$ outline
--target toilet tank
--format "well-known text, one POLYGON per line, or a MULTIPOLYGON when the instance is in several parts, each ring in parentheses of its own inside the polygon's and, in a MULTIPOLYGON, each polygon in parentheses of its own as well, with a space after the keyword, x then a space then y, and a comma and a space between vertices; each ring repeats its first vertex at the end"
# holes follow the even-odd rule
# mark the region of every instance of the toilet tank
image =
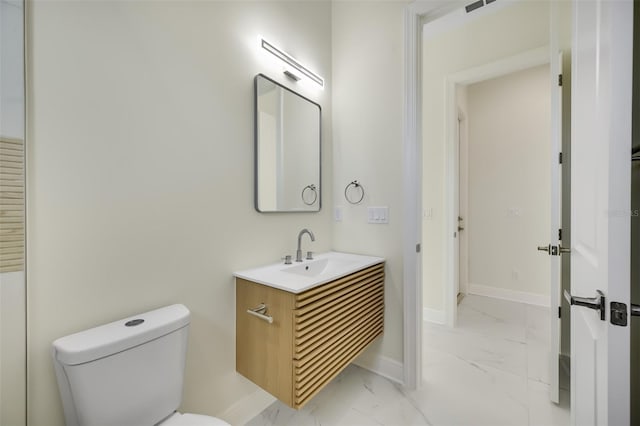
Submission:
POLYGON ((173 413, 181 403, 190 313, 184 305, 176 304, 120 320, 58 339, 53 344, 53 359, 67 426, 114 425, 122 426, 154 425, 173 413))

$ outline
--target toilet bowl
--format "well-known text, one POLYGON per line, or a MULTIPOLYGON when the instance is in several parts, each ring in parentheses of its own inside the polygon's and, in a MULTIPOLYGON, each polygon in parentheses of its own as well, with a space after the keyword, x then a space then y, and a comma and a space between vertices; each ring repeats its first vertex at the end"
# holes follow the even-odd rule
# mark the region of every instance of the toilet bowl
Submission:
POLYGON ((184 414, 177 412, 182 396, 190 312, 184 305, 176 304, 127 318, 58 339, 53 344, 54 366, 67 426, 119 425, 124 426, 152 425, 173 426, 230 426, 218 418, 195 414, 184 414))

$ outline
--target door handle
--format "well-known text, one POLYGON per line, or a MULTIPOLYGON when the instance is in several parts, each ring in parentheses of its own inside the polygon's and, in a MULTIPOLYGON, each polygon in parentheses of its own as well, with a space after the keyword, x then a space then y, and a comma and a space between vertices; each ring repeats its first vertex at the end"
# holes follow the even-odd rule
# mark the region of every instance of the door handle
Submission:
POLYGON ((556 246, 550 244, 546 246, 539 246, 538 245, 537 250, 546 252, 550 255, 553 256, 557 256, 561 254, 570 253, 571 249, 567 247, 563 247, 560 245, 556 246))
POLYGON ((581 306, 600 311, 600 318, 603 322, 605 319, 605 297, 602 291, 596 290, 598 295, 593 298, 579 297, 570 295, 567 290, 564 290, 564 296, 568 303, 571 305, 581 306))
POLYGON ((545 246, 538 246, 537 249, 539 251, 547 251, 545 252, 550 253, 551 246, 549 245, 545 246))

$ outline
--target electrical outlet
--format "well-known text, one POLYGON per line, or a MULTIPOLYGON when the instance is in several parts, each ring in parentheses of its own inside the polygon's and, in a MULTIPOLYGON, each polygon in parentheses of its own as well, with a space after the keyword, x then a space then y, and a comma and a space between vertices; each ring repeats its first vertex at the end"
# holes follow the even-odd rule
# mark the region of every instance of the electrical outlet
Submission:
POLYGON ((343 211, 341 206, 336 206, 334 209, 334 220, 337 222, 342 222, 343 218, 343 211))

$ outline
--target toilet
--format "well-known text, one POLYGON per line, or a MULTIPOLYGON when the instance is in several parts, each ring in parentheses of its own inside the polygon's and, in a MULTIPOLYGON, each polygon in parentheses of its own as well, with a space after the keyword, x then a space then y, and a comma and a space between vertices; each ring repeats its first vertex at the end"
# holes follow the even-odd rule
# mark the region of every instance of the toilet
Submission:
POLYGON ((182 401, 182 395, 190 313, 184 305, 175 304, 57 339, 53 344, 53 355, 55 371, 67 426, 103 426, 107 425, 130 426, 154 425, 171 426, 230 426, 218 418, 194 414, 183 414, 176 411, 182 401))

